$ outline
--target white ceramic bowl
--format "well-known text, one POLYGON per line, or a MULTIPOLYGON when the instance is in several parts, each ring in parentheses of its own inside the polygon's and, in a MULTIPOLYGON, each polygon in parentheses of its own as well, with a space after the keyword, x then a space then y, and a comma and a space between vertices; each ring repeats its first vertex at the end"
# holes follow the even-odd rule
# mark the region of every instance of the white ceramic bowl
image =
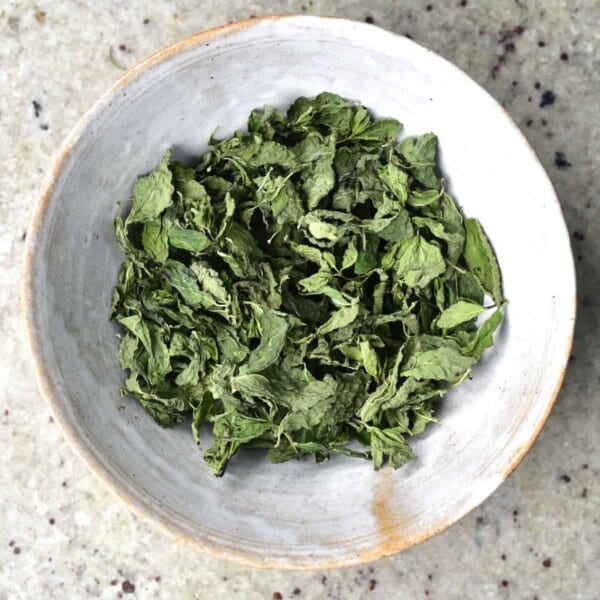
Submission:
POLYGON ((283 568, 321 568, 356 564, 397 552, 448 527, 491 494, 514 469, 536 438, 558 393, 570 351, 575 309, 574 271, 568 235, 552 185, 529 145, 502 108, 458 68, 409 40, 368 25, 343 20, 293 16, 250 20, 195 35, 154 55, 121 79, 91 110, 66 141, 39 204, 28 237, 25 277, 25 309, 32 352, 42 390, 71 443, 92 469, 124 500, 173 534, 213 554, 256 565, 283 568), (135 177, 154 167, 166 148, 173 146, 177 157, 190 158, 201 153, 216 126, 221 136, 243 126, 249 110, 267 104, 285 107, 299 95, 313 95, 325 90, 361 101, 379 115, 399 118, 408 134, 433 131, 439 135, 443 170, 448 174, 451 191, 468 214, 481 220, 494 245, 503 271, 509 313, 495 346, 473 373, 473 380, 452 391, 442 402, 440 421, 413 442, 419 460, 401 469, 374 472, 369 462, 339 457, 318 466, 311 461, 271 465, 260 452, 247 451, 231 462, 224 478, 215 479, 194 445, 188 425, 161 430, 135 401, 118 396, 123 374, 117 362, 116 329, 108 320, 111 293, 122 257, 111 227, 117 200, 129 197, 135 177))

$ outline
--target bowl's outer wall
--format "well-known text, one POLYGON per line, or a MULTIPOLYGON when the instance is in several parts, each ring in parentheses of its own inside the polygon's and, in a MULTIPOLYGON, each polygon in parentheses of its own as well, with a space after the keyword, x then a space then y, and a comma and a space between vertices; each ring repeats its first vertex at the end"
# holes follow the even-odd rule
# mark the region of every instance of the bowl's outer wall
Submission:
POLYGON ((113 88, 84 119, 67 143, 33 221, 26 261, 26 313, 34 358, 44 393, 76 449, 121 497, 175 534, 213 553, 261 566, 314 568, 358 563, 398 551, 447 527, 487 497, 516 466, 539 432, 558 391, 570 349, 575 307, 574 271, 568 237, 553 187, 529 146, 499 105, 460 70, 409 40, 360 23, 310 17, 253 20, 196 36, 149 59, 113 88), (122 257, 111 227, 120 201, 128 198, 135 178, 155 166, 165 149, 173 147, 177 158, 191 158, 202 152, 211 133, 223 136, 243 126, 249 110, 268 103, 283 108, 299 95, 311 95, 326 90, 360 100, 381 116, 393 116, 405 123, 407 134, 435 131, 440 137, 443 170, 449 175, 450 190, 469 216, 479 217, 494 244, 503 272, 509 315, 496 344, 473 373, 473 379, 450 393, 443 403, 439 422, 413 443, 419 459, 401 470, 374 472, 368 463, 339 457, 317 467, 310 461, 271 466, 261 453, 247 452, 232 461, 224 478, 214 479, 193 442, 187 425, 162 430, 135 402, 118 394, 123 375, 118 365, 116 329, 108 320, 112 290, 122 257))

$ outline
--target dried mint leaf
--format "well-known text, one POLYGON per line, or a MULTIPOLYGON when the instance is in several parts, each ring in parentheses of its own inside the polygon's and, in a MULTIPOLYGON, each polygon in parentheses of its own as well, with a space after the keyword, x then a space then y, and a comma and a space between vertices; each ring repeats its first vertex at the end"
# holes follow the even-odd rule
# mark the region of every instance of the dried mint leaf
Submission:
POLYGON ((415 458, 407 440, 435 420, 436 404, 450 386, 460 383, 494 340, 494 333, 503 321, 503 298, 499 267, 491 245, 478 221, 465 218, 448 193, 438 168, 436 136, 431 133, 396 141, 402 125, 394 119, 376 119, 364 106, 325 92, 313 98, 298 98, 285 113, 272 107, 251 111, 247 129, 222 140, 210 138, 207 150, 193 167, 173 160, 168 151, 154 171, 137 179, 128 217, 115 219, 115 234, 125 256, 114 291, 111 317, 122 326, 119 362, 128 375, 121 392, 136 399, 160 425, 167 427, 190 418, 193 437, 198 444, 203 423, 212 425, 213 441, 203 456, 216 475, 223 475, 229 460, 243 447, 265 448, 269 459, 276 463, 312 454, 318 463, 335 454, 368 458, 376 469, 388 464, 396 468, 415 458), (486 320, 486 295, 496 304, 486 320))

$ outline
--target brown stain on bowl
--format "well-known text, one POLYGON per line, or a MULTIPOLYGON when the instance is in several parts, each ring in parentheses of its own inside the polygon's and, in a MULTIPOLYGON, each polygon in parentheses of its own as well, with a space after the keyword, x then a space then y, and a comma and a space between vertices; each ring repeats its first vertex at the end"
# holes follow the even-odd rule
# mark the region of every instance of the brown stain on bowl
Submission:
MULTIPOLYGON (((38 232, 42 226, 56 181, 76 143, 85 129, 104 105, 110 106, 113 97, 125 86, 148 70, 190 49, 233 34, 241 30, 257 26, 265 22, 298 17, 297 15, 283 14, 243 20, 194 34, 153 54, 121 77, 82 117, 65 141, 42 188, 38 204, 33 214, 26 241, 23 274, 22 312, 26 323, 26 333, 39 387, 53 415, 71 446, 92 472, 122 501, 137 514, 150 521, 162 531, 178 541, 215 557, 228 559, 253 567, 283 569, 327 569, 353 566, 394 554, 433 537, 463 517, 479 504, 466 505, 450 518, 438 521, 435 525, 410 536, 402 532, 398 516, 394 514, 393 473, 389 468, 382 470, 381 482, 375 490, 372 505, 372 512, 377 524, 380 539, 370 548, 354 554, 332 559, 308 554, 301 558, 293 556, 281 556, 276 559, 259 557, 247 548, 238 547, 234 550, 224 548, 219 540, 208 532, 201 538, 195 537, 157 511, 157 502, 152 498, 134 493, 124 485, 120 485, 110 473, 104 471, 98 463, 93 450, 87 447, 70 428, 54 397, 56 390, 43 362, 34 331, 35 317, 33 262, 38 232)), ((564 361, 564 367, 557 381, 544 413, 529 440, 515 452, 503 475, 503 479, 507 478, 536 440, 553 406, 564 378, 573 339, 571 335, 564 361)), ((537 156, 508 113, 497 104, 511 127, 518 132, 536 160, 537 156)), ((448 63, 454 70, 460 70, 454 64, 448 63)), ((554 200, 560 206, 555 193, 554 200)), ((544 173, 552 188, 548 175, 544 173)))
POLYGON ((377 528, 381 539, 380 546, 385 548, 392 547, 398 542, 397 525, 397 521, 393 513, 393 494, 394 490, 393 486, 392 473, 389 468, 385 468, 379 473, 380 479, 374 492, 372 504, 372 512, 377 524, 377 528))

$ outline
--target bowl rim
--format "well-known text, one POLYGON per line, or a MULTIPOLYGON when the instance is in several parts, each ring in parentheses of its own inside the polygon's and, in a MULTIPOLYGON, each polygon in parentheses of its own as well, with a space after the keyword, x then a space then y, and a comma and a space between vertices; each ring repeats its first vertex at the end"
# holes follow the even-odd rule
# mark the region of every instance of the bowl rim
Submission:
MULTIPOLYGON (((211 543, 190 535, 171 522, 138 494, 130 494, 109 471, 97 463, 88 446, 68 424, 62 413, 53 388, 52 377, 46 370, 35 326, 35 282, 33 264, 37 251, 38 232, 42 229, 56 182, 66 160, 85 130, 104 106, 123 87, 149 70, 190 49, 266 22, 293 20, 307 23, 324 21, 350 23, 358 29, 377 28, 380 34, 394 38, 405 37, 378 26, 344 18, 297 14, 278 14, 236 21, 192 34, 151 54, 125 73, 97 99, 72 128, 59 149, 43 184, 28 227, 22 269, 21 313, 25 323, 27 343, 39 389, 72 449, 109 490, 137 514, 171 537, 214 557, 231 560, 248 566, 286 570, 301 569, 309 570, 351 567, 395 554, 429 539, 453 525, 486 500, 512 473, 536 441, 552 409, 564 380, 573 343, 576 311, 576 290, 575 267, 570 239, 567 234, 571 279, 568 283, 572 296, 572 312, 564 317, 571 322, 560 372, 555 378, 554 388, 542 415, 526 441, 514 453, 511 460, 505 467, 499 484, 471 506, 464 507, 450 518, 410 538, 403 537, 398 531, 391 532, 385 543, 359 554, 346 554, 340 558, 316 559, 309 555, 298 558, 282 556, 285 562, 274 559, 261 559, 241 548, 231 551, 220 548, 217 542, 211 543)), ((540 168, 540 173, 545 179, 566 231, 564 215, 551 180, 533 148, 508 113, 487 90, 456 65, 429 49, 406 37, 405 42, 432 55, 445 66, 477 86, 497 107, 509 126, 518 136, 540 168)))

